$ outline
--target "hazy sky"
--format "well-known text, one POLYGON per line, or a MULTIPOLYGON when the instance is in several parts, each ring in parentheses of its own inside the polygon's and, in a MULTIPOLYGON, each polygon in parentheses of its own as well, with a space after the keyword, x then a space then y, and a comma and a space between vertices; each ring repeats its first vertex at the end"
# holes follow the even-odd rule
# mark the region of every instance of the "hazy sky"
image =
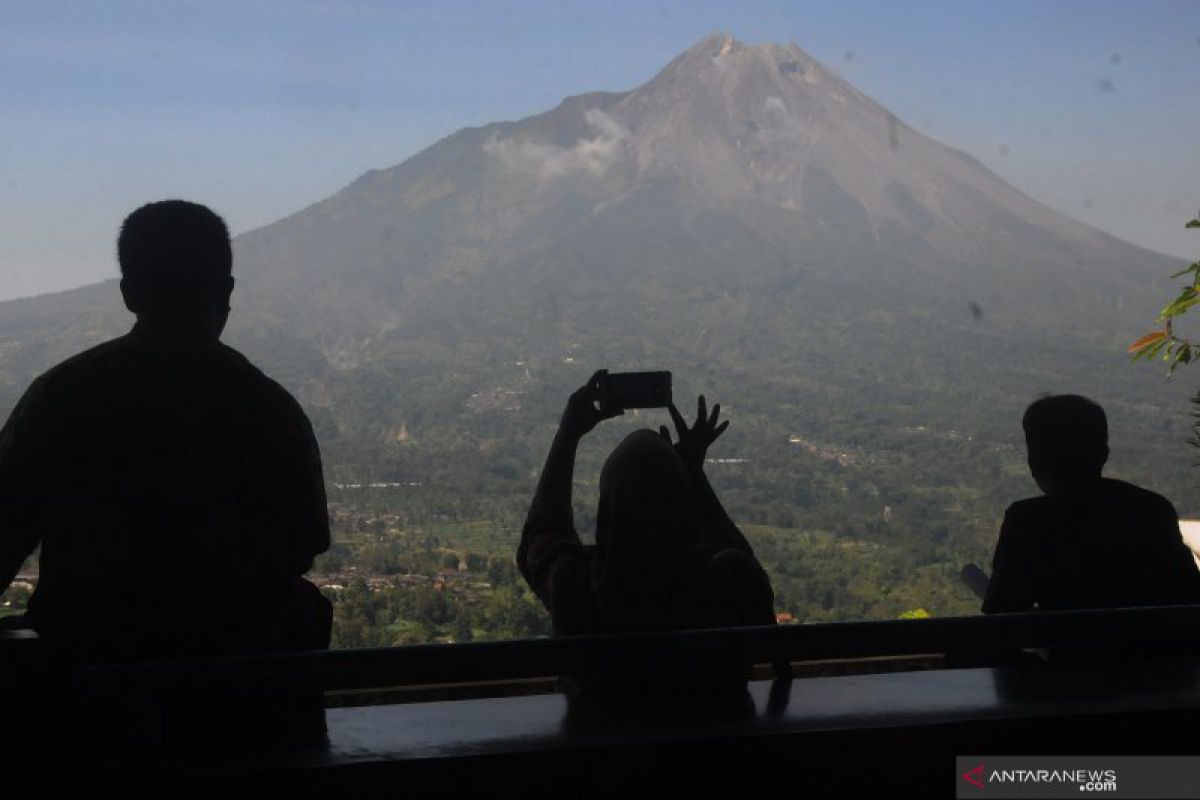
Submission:
POLYGON ((1183 223, 1200 209, 1200 2, 1162 0, 875 2, 655 2, 651 0, 575 2, 359 2, 355 0, 219 0, 120 2, 0 1, 0 299, 62 289, 115 276, 114 237, 123 215, 147 200, 178 196, 204 202, 225 216, 235 233, 263 225, 329 195, 368 169, 391 166, 460 127, 530 115, 584 90, 628 90, 650 79, 669 60, 707 34, 725 31, 748 43, 794 41, 920 131, 973 154, 1013 184, 1059 210, 1144 246, 1190 258, 1200 257, 1200 233, 1183 231, 1183 223))

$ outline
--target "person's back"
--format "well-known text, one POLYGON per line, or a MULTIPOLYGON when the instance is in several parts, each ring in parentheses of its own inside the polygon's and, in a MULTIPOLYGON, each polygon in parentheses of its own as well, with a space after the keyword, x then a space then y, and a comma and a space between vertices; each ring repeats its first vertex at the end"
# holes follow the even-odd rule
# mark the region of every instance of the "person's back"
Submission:
MULTIPOLYGON (((4 495, 16 488, 28 516, 22 526, 41 541, 40 582, 30 603, 29 619, 46 641, 79 658, 119 659, 286 650, 298 641, 286 628, 297 580, 326 545, 320 468, 304 416, 287 393, 232 350, 217 342, 169 347, 140 325, 131 334, 87 351, 46 373, 30 390, 9 423, 16 435, 0 441, 0 465, 11 465, 14 475, 3 475, 4 495)), ((324 646, 317 634, 310 647, 324 646)))
POLYGON ((1006 513, 1003 548, 998 547, 985 612, 1030 609, 1034 603, 1042 610, 1176 604, 1200 601, 1200 577, 1179 534, 1174 509, 1163 496, 1118 480, 1100 479, 1086 491, 1027 499, 1014 504, 1006 513))
POLYGON ((1158 494, 1121 481, 1100 477, 1107 455, 1107 424, 1102 408, 1078 396, 1045 397, 1031 405, 1024 419, 1031 471, 1046 495, 1016 502, 1007 510, 993 561, 993 572, 982 609, 986 613, 1176 604, 1200 602, 1200 573, 1179 533, 1177 516, 1170 502, 1158 494))
POLYGON ((326 648, 329 642, 330 606, 301 576, 328 545, 329 530, 319 455, 307 418, 288 393, 219 340, 232 290, 228 235, 219 217, 202 207, 176 200, 144 206, 127 219, 119 245, 126 305, 139 316, 132 332, 67 360, 34 381, 0 434, 0 586, 6 585, 30 551, 41 543, 39 584, 30 602, 30 621, 51 647, 77 660, 119 660, 326 648))

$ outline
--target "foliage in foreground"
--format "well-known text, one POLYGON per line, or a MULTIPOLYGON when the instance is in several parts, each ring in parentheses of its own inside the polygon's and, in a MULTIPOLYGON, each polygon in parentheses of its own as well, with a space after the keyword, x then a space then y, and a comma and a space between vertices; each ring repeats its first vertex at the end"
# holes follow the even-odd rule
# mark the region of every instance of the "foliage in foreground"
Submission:
MULTIPOLYGON (((1168 374, 1172 374, 1178 366, 1187 364, 1200 356, 1200 344, 1183 337, 1176 332, 1174 322, 1177 317, 1181 316, 1200 301, 1200 261, 1196 261, 1186 268, 1172 275, 1172 279, 1188 275, 1188 282, 1183 286, 1178 296, 1164 307, 1156 320, 1164 325, 1161 329, 1149 332, 1130 345, 1129 352, 1133 354, 1133 362, 1142 359, 1151 360, 1161 356, 1168 364, 1168 374)), ((1200 228, 1200 217, 1186 223, 1186 228, 1200 228)))

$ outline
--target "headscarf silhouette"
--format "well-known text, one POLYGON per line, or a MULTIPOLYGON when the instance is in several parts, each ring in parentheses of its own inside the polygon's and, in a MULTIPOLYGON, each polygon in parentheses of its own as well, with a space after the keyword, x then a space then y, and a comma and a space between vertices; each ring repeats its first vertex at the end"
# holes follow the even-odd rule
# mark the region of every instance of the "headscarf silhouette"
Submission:
POLYGON ((637 430, 627 436, 608 458, 601 472, 592 583, 602 627, 611 633, 704 626, 704 593, 708 579, 699 520, 685 466, 672 445, 652 430, 637 430))

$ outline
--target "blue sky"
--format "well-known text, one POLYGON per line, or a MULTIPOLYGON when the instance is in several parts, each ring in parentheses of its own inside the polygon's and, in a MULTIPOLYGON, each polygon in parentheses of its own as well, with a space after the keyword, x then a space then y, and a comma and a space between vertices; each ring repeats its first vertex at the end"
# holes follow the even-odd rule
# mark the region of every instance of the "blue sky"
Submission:
POLYGON ((66 288, 116 275, 113 240, 123 215, 147 200, 175 196, 206 202, 225 216, 236 233, 268 223, 334 192, 368 169, 393 165, 460 127, 535 114, 580 91, 633 89, 706 34, 725 31, 748 43, 794 41, 919 130, 973 154, 1031 196, 1117 235, 1176 256, 1200 257, 1200 233, 1183 231, 1183 222, 1200 210, 1200 1, 1092 1, 804 2, 381 2, 293 0, 215 0, 124 2, 0 2, 0 299, 66 288))

